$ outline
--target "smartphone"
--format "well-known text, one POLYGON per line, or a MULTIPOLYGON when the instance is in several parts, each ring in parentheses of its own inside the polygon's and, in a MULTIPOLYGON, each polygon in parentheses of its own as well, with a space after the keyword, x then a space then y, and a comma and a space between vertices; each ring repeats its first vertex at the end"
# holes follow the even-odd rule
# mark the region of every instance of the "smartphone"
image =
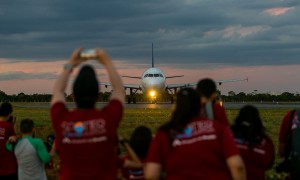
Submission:
POLYGON ((95 59, 97 55, 96 54, 96 50, 94 49, 87 49, 80 52, 80 58, 83 59, 87 60, 90 59, 95 59))

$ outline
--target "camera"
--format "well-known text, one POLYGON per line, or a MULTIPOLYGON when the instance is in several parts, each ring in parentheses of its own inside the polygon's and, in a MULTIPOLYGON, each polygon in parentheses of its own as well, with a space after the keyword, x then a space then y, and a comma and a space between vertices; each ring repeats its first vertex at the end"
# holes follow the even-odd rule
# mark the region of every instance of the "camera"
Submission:
POLYGON ((80 58, 85 60, 92 59, 98 58, 97 57, 96 50, 94 49, 88 49, 81 51, 79 55, 80 58))
POLYGON ((278 164, 275 168, 276 172, 279 173, 283 173, 283 172, 287 173, 291 171, 291 161, 289 159, 285 159, 285 160, 278 164))
POLYGON ((14 116, 10 116, 10 118, 6 121, 11 123, 14 124, 16 123, 16 117, 14 116))
POLYGON ((49 134, 47 137, 46 141, 44 143, 46 147, 48 152, 50 152, 50 151, 55 140, 55 134, 49 134))

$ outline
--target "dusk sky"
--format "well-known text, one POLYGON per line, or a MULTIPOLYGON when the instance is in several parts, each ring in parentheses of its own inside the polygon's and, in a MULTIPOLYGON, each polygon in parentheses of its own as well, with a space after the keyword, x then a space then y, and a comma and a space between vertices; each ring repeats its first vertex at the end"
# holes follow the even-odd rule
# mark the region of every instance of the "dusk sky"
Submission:
MULTIPOLYGON (((51 93, 54 81, 74 49, 78 47, 92 48, 100 47, 106 50, 112 58, 121 75, 141 76, 144 70, 151 66, 151 43, 154 42, 154 53, 155 65, 164 71, 167 76, 184 75, 184 77, 172 79, 167 83, 182 83, 195 82, 204 77, 210 77, 216 80, 249 78, 249 82, 242 82, 222 84, 219 88, 224 95, 229 91, 252 93, 255 89, 259 93, 271 92, 280 93, 287 91, 294 93, 300 92, 300 9, 300 0, 255 0, 249 1, 227 0, 111 0, 93 0, 87 1, 71 0, 53 0, 49 1, 31 0, 0 1, 0 89, 8 94, 16 94, 22 92, 30 94, 37 93, 51 93)), ((101 65, 92 62, 97 69, 100 81, 104 82, 108 80, 107 76, 101 65)), ((123 83, 140 83, 135 79, 123 79, 123 83)), ((75 70, 70 80, 77 74, 75 70)))

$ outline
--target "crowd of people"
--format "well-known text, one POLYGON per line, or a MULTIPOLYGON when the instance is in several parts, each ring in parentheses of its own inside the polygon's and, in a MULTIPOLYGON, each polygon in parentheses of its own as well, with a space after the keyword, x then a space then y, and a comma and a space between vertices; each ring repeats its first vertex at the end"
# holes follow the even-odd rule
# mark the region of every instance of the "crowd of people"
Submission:
MULTIPOLYGON (((196 89, 188 88, 183 88, 177 93, 176 106, 169 120, 158 128, 154 136, 148 127, 140 126, 135 129, 129 141, 117 135, 117 131, 124 112, 125 93, 122 81, 109 55, 103 49, 95 49, 94 57, 80 58, 81 49, 76 49, 71 55, 70 59, 56 81, 53 90, 50 113, 52 124, 55 134, 55 141, 47 149, 42 140, 33 136, 34 124, 32 119, 23 119, 20 123, 21 138, 16 137, 16 119, 12 114, 13 110, 10 103, 2 103, 0 107, 0 179, 18 180, 46 180, 45 166, 56 153, 60 160, 59 180, 132 179, 191 179, 222 180, 231 179, 238 180, 251 179, 258 180, 265 179, 265 172, 274 165, 275 151, 273 143, 269 137, 256 107, 247 105, 240 109, 239 113, 231 127, 224 108, 215 101, 217 94, 216 82, 208 78, 200 80, 196 89), (73 91, 76 104, 76 109, 68 109, 64 95, 72 70, 89 58, 96 59, 107 71, 113 90, 109 101, 102 110, 95 107, 99 90, 98 81, 94 68, 90 65, 83 65, 79 71, 73 84, 73 91), (120 157, 120 143, 126 152, 125 156, 120 157)), ((288 177, 292 179, 298 179, 298 163, 297 148, 294 144, 298 131, 298 111, 291 111, 283 118, 279 138, 279 154, 284 160, 278 169, 286 168, 290 173, 288 177)), ((53 142, 54 137, 50 136, 53 142)))

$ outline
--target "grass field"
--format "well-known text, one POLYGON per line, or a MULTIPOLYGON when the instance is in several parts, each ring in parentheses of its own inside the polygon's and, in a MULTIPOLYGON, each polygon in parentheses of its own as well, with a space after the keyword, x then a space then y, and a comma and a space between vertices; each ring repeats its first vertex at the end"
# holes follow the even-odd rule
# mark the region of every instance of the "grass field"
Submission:
MULTIPOLYGON (((119 134, 127 138, 129 137, 134 128, 140 125, 145 125, 152 129, 152 132, 155 133, 157 128, 163 123, 168 120, 172 112, 172 109, 126 109, 124 115, 124 116, 119 128, 119 134)), ((48 109, 28 108, 14 108, 14 114, 19 121, 24 118, 30 118, 34 120, 36 127, 36 137, 39 137, 45 139, 48 134, 53 133, 52 127, 51 126, 49 110, 48 109)), ((260 110, 261 117, 269 135, 273 141, 277 152, 278 142, 278 136, 280 124, 282 119, 285 114, 289 109, 285 109, 275 110, 269 109, 271 110, 260 110)), ((239 110, 228 109, 226 110, 229 121, 232 123, 236 116, 239 110)), ((267 179, 281 179, 280 176, 275 173, 273 169, 267 173, 267 179)), ((50 179, 54 179, 57 174, 57 169, 52 170, 54 171, 49 172, 50 179)), ((276 162, 277 164, 279 160, 277 156, 275 164, 276 162)), ((17 126, 19 122, 18 120, 17 126)), ((56 162, 58 161, 56 158, 56 162)))

